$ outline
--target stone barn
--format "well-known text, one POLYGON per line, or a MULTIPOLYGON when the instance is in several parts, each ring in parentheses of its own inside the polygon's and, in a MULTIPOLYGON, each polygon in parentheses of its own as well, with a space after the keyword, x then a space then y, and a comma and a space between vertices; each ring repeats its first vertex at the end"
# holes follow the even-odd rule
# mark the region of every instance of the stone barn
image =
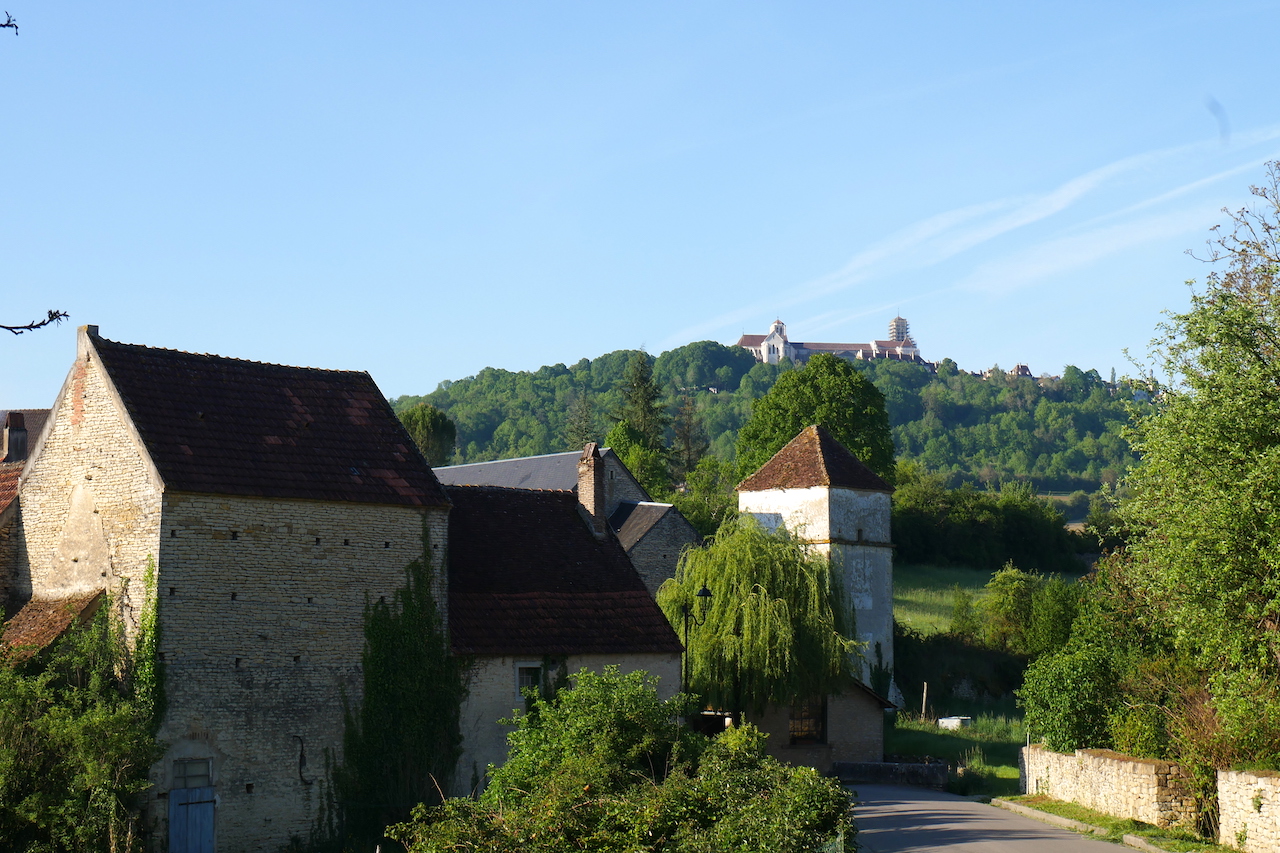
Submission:
MULTIPOLYGON (((135 632, 149 566, 154 566, 168 706, 158 735, 168 752, 153 769, 150 811, 161 838, 176 824, 169 849, 190 849, 178 828, 206 828, 223 850, 272 850, 309 831, 320 803, 317 782, 325 749, 341 752, 344 696, 360 700, 364 596, 389 596, 404 583, 404 566, 422 554, 425 528, 438 549, 447 535, 448 499, 368 374, 281 366, 114 343, 89 326, 80 330, 76 360, 23 470, 17 503, 15 594, 29 611, 48 611, 50 603, 107 590, 117 598, 127 632, 135 632)), ((443 550, 429 555, 440 567, 443 550)))

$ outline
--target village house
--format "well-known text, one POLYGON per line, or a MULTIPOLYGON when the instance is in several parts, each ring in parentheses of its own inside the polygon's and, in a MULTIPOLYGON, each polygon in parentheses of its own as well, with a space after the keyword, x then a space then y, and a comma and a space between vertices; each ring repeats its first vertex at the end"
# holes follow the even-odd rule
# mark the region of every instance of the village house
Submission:
MULTIPOLYGON (((157 600, 168 704, 158 733, 167 753, 152 769, 147 818, 169 850, 274 850, 309 832, 318 815, 324 753, 341 758, 344 703, 361 701, 364 603, 395 594, 408 563, 423 556, 437 577, 433 590, 453 631, 453 646, 476 661, 471 696, 463 710, 465 771, 475 777, 505 754, 504 730, 495 721, 520 705, 518 687, 546 678, 547 668, 618 664, 662 674, 668 693, 678 684, 680 645, 603 517, 598 495, 521 490, 443 488, 367 373, 282 366, 117 343, 87 325, 78 332, 76 360, 39 435, 31 436, 14 497, 0 513, 0 579, 19 610, 6 628, 6 643, 42 646, 109 594, 131 640, 149 594, 157 600)), ((583 467, 593 485, 604 471, 593 448, 583 467)), ((14 492, 11 466, 0 472, 0 496, 14 492)))
MULTIPOLYGON (((609 528, 619 540, 653 597, 664 580, 673 576, 683 548, 700 543, 701 537, 679 510, 670 503, 655 502, 611 449, 602 447, 598 451, 603 482, 603 513, 609 528)), ((510 488, 579 491, 580 452, 568 452, 435 468, 436 477, 445 485, 480 485, 510 488)))
POLYGON ((754 516, 769 530, 786 529, 831 563, 833 574, 840 579, 845 605, 853 613, 856 633, 864 649, 859 661, 861 680, 838 695, 819 697, 784 708, 769 708, 762 717, 751 720, 769 735, 768 750, 781 760, 829 771, 834 762, 878 762, 883 760, 883 711, 894 706, 880 694, 890 690, 893 667, 892 548, 890 541, 890 502, 892 487, 862 463, 821 426, 809 426, 738 486, 739 511, 754 516), (882 682, 879 693, 868 686, 882 682))

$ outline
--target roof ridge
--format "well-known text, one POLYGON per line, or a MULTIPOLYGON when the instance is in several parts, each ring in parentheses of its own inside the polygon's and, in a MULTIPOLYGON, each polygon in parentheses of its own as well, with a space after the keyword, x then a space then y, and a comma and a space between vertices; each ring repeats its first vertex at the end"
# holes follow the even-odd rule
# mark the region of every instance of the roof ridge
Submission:
POLYGON ((99 336, 94 336, 94 345, 107 344, 114 347, 143 350, 154 353, 160 353, 202 359, 213 359, 294 371, 309 371, 328 374, 363 375, 370 375, 368 371, 325 368, 260 361, 211 353, 204 353, 116 341, 99 336))
POLYGON ((504 486, 488 484, 441 484, 447 489, 478 489, 494 490, 506 492, 522 492, 544 494, 567 495, 575 495, 574 489, 544 489, 504 486))

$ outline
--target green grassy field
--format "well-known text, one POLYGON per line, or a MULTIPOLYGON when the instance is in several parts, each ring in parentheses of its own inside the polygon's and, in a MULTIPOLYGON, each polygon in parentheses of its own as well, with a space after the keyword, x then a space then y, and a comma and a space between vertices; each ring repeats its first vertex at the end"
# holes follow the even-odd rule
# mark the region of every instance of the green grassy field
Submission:
POLYGON ((973 725, 956 731, 945 731, 938 728, 935 720, 899 712, 895 725, 886 726, 885 753, 905 758, 926 756, 945 760, 954 767, 966 769, 963 776, 953 772, 950 787, 955 793, 1010 796, 1018 794, 1018 750, 1026 740, 1021 718, 986 714, 975 717, 973 725))
POLYGON ((956 586, 966 589, 979 599, 984 593, 984 588, 991 576, 991 572, 963 567, 943 567, 907 564, 894 564, 894 616, 898 622, 922 634, 944 633, 950 627, 956 586))
MULTIPOLYGON (((963 713, 974 716, 974 725, 958 731, 941 731, 932 719, 899 712, 896 724, 886 727, 885 752, 889 755, 939 758, 947 761, 955 768, 966 768, 963 776, 952 773, 951 787, 959 793, 1004 796, 1016 795, 1018 787, 1018 749, 1026 740, 1020 717, 1011 700, 994 714, 974 708, 946 707, 946 713, 963 713)), ((922 634, 928 635, 946 632, 950 627, 956 587, 967 590, 977 599, 982 597, 992 572, 964 567, 943 567, 896 563, 894 567, 894 616, 898 622, 922 634)))

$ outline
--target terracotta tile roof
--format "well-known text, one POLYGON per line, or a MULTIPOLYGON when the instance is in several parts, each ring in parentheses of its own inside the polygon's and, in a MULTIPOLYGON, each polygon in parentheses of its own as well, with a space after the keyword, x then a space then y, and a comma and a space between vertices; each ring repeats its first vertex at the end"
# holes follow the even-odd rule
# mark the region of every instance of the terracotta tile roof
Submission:
POLYGON ((84 621, 92 616, 103 599, 103 592, 99 590, 78 595, 58 598, 35 598, 28 602, 4 627, 3 643, 17 659, 24 659, 46 648, 66 631, 75 621, 84 621))
POLYGON ((421 506, 448 505, 445 493, 368 373, 283 366, 113 342, 94 336, 94 345, 169 491, 421 506))
POLYGON ((13 463, 0 463, 0 513, 3 513, 16 496, 18 489, 18 478, 24 466, 23 461, 13 463))
POLYGON ((750 347, 756 347, 760 346, 767 335, 752 334, 752 335, 743 334, 737 342, 737 346, 750 347))
POLYGON ((446 489, 453 504, 449 522, 448 574, 449 578, 449 620, 454 650, 467 654, 569 654, 643 652, 678 653, 682 648, 666 619, 649 594, 619 542, 613 536, 597 541, 580 514, 576 496, 570 491, 539 491, 480 486, 451 486, 446 489))
POLYGON ((617 536, 624 549, 628 551, 642 538, 670 511, 675 510, 672 504, 646 502, 642 503, 624 502, 619 504, 608 520, 609 526, 617 536))
POLYGON ((830 486, 872 491, 893 492, 892 487, 862 463, 840 443, 823 426, 811 426, 806 428, 757 471, 738 485, 737 491, 759 491, 784 488, 804 488, 816 486, 830 486))

